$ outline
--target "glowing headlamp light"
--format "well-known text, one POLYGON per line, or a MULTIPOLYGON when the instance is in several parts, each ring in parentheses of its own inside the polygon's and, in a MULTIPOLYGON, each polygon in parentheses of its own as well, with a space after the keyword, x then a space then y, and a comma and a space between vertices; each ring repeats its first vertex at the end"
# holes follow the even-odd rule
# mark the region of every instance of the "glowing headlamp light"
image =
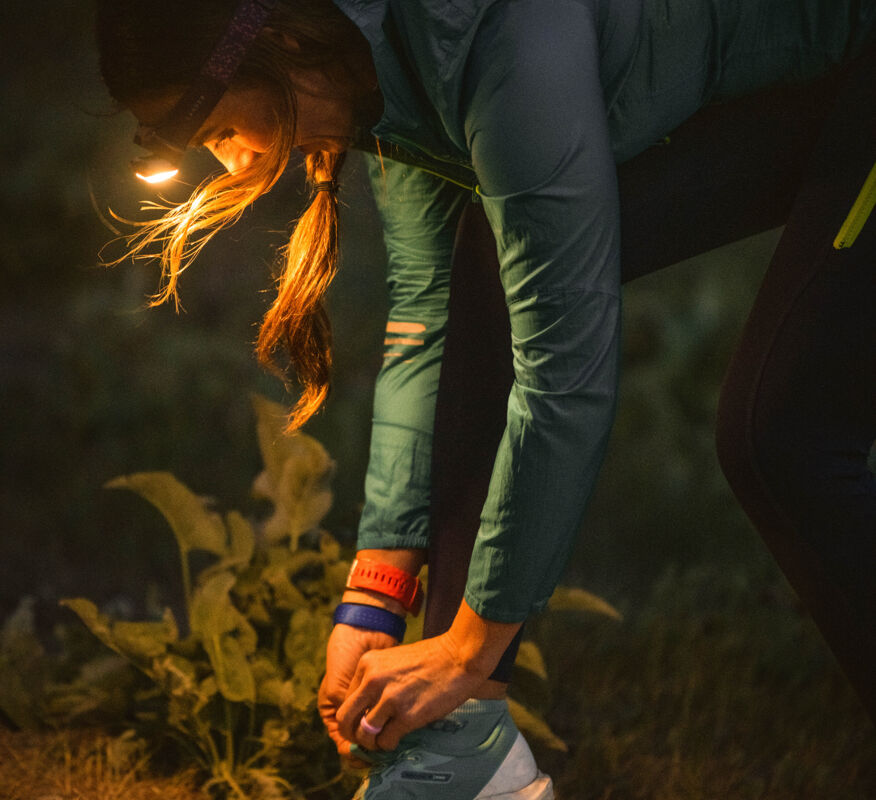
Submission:
POLYGON ((171 163, 156 157, 151 156, 133 160, 132 165, 136 177, 148 183, 156 184, 163 183, 175 177, 179 173, 179 168, 171 163))
POLYGON ((133 141, 150 152, 130 162, 136 177, 149 183, 158 183, 171 179, 177 174, 185 151, 192 139, 221 99, 254 40, 265 24, 270 13, 277 6, 277 0, 242 0, 223 35, 193 82, 165 119, 157 126, 139 126, 133 141))
MULTIPOLYGON (((150 152, 146 155, 132 160, 131 165, 136 177, 148 183, 162 183, 176 176, 178 172, 186 146, 193 132, 180 147, 167 140, 168 132, 162 136, 159 131, 170 127, 168 118, 160 128, 152 128, 140 125, 134 137, 135 143, 150 152)), ((186 131, 180 131, 177 141, 181 141, 186 131)), ((173 111, 169 117, 173 118, 173 111)))

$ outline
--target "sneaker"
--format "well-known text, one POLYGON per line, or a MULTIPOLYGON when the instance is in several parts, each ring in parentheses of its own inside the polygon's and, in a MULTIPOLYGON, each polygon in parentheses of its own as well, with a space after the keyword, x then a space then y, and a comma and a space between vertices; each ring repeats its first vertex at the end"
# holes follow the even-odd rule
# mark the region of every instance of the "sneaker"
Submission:
POLYGON ((539 772, 529 747, 515 725, 504 700, 469 700, 446 717, 404 737, 393 752, 372 752, 353 746, 353 754, 374 765, 352 800, 554 800, 551 778, 539 772))

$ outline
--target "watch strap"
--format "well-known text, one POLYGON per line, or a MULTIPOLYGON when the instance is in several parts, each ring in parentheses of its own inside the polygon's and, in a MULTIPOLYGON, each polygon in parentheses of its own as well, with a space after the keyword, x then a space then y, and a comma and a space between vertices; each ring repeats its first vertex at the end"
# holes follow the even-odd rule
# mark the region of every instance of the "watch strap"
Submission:
POLYGON ((333 620, 335 624, 344 624, 359 628, 386 633, 402 642, 406 631, 406 624, 403 618, 385 609, 370 605, 354 603, 341 603, 336 608, 333 620))
POLYGON ((346 585, 347 589, 361 589, 374 591, 396 600, 410 613, 417 615, 422 604, 423 592, 420 580, 414 575, 397 567, 368 559, 354 559, 349 572, 346 585))

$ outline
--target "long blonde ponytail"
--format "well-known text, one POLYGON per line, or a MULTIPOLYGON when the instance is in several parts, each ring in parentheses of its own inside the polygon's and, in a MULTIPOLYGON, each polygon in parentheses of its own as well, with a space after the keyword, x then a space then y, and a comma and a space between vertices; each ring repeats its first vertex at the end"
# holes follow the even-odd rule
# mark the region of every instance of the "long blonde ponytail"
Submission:
POLYGON ((290 416, 289 423, 290 430, 300 427, 319 409, 328 395, 331 363, 331 328, 322 299, 337 271, 338 249, 338 225, 337 176, 344 159, 344 153, 317 152, 306 157, 307 178, 314 190, 314 198, 297 223, 288 245, 283 252, 284 268, 277 282, 278 292, 275 301, 264 316, 257 340, 256 351, 260 363, 277 373, 276 350, 283 347, 302 387, 302 393, 290 416))

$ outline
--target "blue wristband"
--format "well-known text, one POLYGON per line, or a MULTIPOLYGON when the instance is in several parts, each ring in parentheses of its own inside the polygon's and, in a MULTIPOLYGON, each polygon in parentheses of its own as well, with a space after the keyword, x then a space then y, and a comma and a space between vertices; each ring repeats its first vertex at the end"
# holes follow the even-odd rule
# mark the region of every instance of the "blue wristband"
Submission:
POLYGON ((337 606, 333 620, 335 624, 345 624, 364 629, 387 633, 399 641, 403 640, 406 629, 406 623, 402 617, 387 610, 379 607, 369 605, 353 603, 342 603, 337 606))

